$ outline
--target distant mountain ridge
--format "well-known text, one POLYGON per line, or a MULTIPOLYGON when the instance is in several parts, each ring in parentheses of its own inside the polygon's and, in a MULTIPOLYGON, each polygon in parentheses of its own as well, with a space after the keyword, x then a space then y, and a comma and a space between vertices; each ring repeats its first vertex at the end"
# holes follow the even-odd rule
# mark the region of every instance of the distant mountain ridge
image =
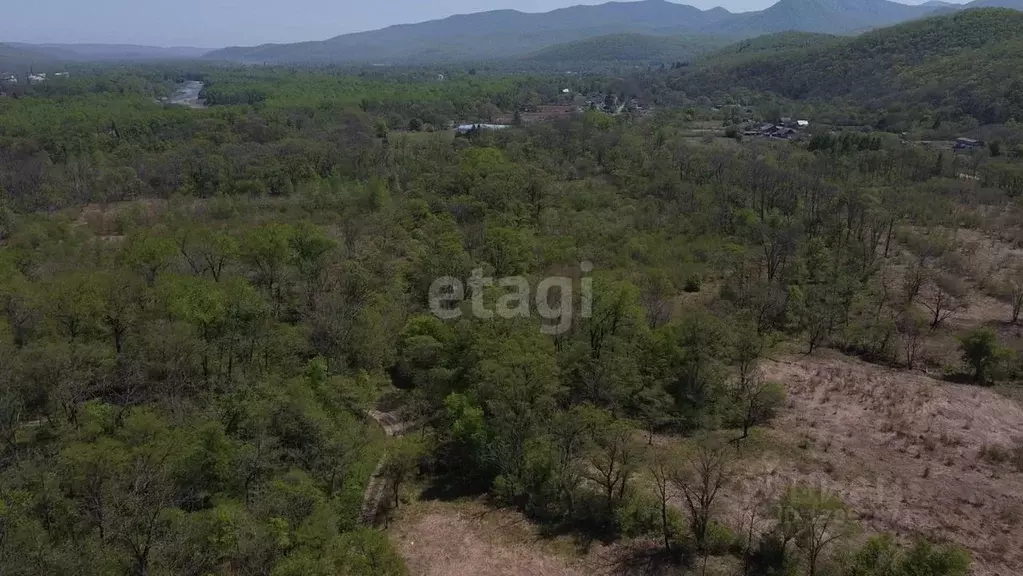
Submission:
POLYGON ((120 44, 66 44, 50 43, 42 44, 8 43, 9 46, 45 56, 49 58, 64 61, 141 61, 191 59, 197 59, 208 53, 209 49, 189 47, 160 47, 120 44))
POLYGON ((644 0, 635 2, 611 2, 599 5, 574 6, 543 13, 526 13, 513 10, 504 10, 466 14, 415 24, 397 25, 378 30, 338 36, 324 41, 227 48, 210 52, 207 58, 252 63, 368 63, 389 64, 492 60, 527 56, 556 45, 583 41, 597 37, 630 34, 685 37, 716 36, 724 40, 738 40, 765 34, 790 31, 837 34, 851 34, 938 14, 974 7, 1005 7, 1023 10, 1023 0, 978 0, 965 6, 936 2, 913 6, 887 0, 782 0, 760 12, 732 13, 720 7, 706 10, 662 0, 644 0))
POLYGON ((49 55, 34 51, 25 49, 16 45, 0 43, 0 74, 14 73, 18 74, 22 74, 31 68, 34 64, 44 64, 49 63, 52 59, 49 55))

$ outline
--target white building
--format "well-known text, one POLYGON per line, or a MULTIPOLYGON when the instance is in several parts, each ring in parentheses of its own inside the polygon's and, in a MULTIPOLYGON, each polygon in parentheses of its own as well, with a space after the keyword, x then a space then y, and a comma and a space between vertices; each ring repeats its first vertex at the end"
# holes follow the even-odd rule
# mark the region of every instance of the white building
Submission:
POLYGON ((45 82, 47 79, 47 73, 41 73, 39 74, 33 74, 28 77, 29 84, 45 82))
POLYGON ((475 130, 499 130, 508 128, 508 125, 494 124, 464 124, 456 127, 456 132, 459 134, 466 134, 475 130))

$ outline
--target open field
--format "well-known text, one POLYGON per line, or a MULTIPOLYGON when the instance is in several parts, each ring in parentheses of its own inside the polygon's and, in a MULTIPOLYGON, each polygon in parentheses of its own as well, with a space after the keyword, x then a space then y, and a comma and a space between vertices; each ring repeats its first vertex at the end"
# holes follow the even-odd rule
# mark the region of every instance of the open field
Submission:
POLYGON ((581 555, 575 553, 569 540, 550 541, 538 536, 532 524, 518 513, 491 509, 477 501, 444 502, 429 501, 416 503, 402 513, 401 521, 390 530, 391 539, 405 559, 411 576, 465 576, 478 575, 509 576, 525 574, 541 576, 581 576, 593 573, 599 567, 598 552, 581 555))
POLYGON ((940 382, 921 374, 888 369, 831 354, 765 364, 768 378, 786 383, 790 404, 774 426, 775 432, 788 443, 803 447, 813 465, 794 466, 790 461, 767 461, 752 475, 766 474, 773 484, 784 485, 796 481, 822 485, 838 493, 855 509, 866 527, 903 536, 930 536, 960 543, 975 553, 975 573, 979 576, 1006 576, 1023 572, 1023 555, 1015 544, 1023 540, 1023 477, 1011 462, 1000 460, 1023 442, 1023 411, 1019 404, 988 389, 940 382))

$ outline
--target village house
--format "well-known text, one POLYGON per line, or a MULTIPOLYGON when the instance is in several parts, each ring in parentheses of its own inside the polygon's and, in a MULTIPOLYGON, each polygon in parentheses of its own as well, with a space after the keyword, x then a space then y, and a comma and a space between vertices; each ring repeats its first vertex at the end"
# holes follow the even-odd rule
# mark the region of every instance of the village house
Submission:
POLYGON ((955 145, 955 150, 966 150, 983 149, 986 144, 982 141, 966 138, 957 138, 955 145))
POLYGON ((798 130, 788 126, 765 123, 759 126, 747 129, 743 133, 744 136, 753 137, 762 137, 766 138, 787 140, 796 139, 803 134, 798 130))
POLYGON ((475 131, 494 130, 499 130, 509 128, 509 125, 497 124, 475 123, 476 124, 463 124, 456 127, 456 134, 461 135, 466 135, 475 131))

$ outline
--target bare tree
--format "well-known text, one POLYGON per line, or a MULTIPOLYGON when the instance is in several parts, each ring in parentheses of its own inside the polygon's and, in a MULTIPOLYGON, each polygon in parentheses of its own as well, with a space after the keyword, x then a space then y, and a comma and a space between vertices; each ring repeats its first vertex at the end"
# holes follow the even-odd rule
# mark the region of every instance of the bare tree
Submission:
POLYGON ((674 304, 675 288, 663 274, 651 278, 642 286, 641 296, 642 304, 645 311, 648 324, 652 330, 665 324, 670 320, 674 304))
POLYGON ((911 309, 907 308, 901 312, 896 322, 897 329, 901 343, 907 369, 913 370, 919 351, 924 339, 925 333, 924 328, 927 322, 921 318, 911 309))
POLYGON ((1009 301, 1012 307, 1012 313, 1011 322, 1014 324, 1018 322, 1020 316, 1023 311, 1023 267, 1017 267, 1008 273, 1000 284, 999 289, 1001 296, 1009 301))
POLYGON ((817 576, 821 558, 828 547, 837 541, 850 535, 856 527, 849 508, 837 497, 819 489, 802 486, 792 486, 781 499, 779 510, 778 527, 786 541, 794 541, 796 545, 805 555, 808 576, 817 576))
POLYGON ((174 490, 168 476, 167 463, 168 453, 160 455, 146 455, 138 457, 128 468, 127 472, 121 480, 123 484, 120 489, 121 497, 110 500, 111 508, 109 512, 112 539, 122 545, 132 558, 132 576, 149 576, 150 564, 154 548, 162 543, 167 527, 162 515, 166 510, 174 505, 174 490))
POLYGON ((682 456, 681 466, 673 472, 671 482, 682 496, 684 505, 689 513, 691 526, 699 551, 705 551, 708 529, 714 513, 714 506, 720 490, 730 481, 732 473, 730 460, 726 450, 720 446, 703 439, 694 450, 682 456))
POLYGON ((765 503, 767 504, 766 485, 769 481, 766 477, 761 477, 756 480, 758 486, 747 495, 738 512, 738 520, 736 524, 742 539, 743 555, 742 576, 749 576, 753 566, 753 554, 759 544, 759 535, 758 528, 767 518, 765 503))
POLYGON ((931 320, 930 326, 932 330, 937 328, 944 322, 954 315, 968 308, 967 290, 961 281, 949 275, 939 273, 934 275, 927 283, 922 300, 923 306, 930 312, 931 320))
POLYGON ((905 303, 908 306, 912 305, 915 300, 919 295, 927 279, 927 270, 922 264, 916 263, 912 263, 907 269, 903 279, 902 291, 905 303))
POLYGON ((623 500, 630 480, 636 469, 641 450, 633 438, 633 427, 623 420, 613 420, 596 429, 590 460, 593 469, 589 478, 599 486, 605 497, 608 513, 613 512, 618 504, 623 500))
POLYGON ((672 471, 670 464, 662 455, 656 454, 650 466, 650 472, 655 484, 655 492, 659 499, 660 503, 660 508, 663 539, 666 553, 671 556, 672 552, 671 541, 673 536, 668 518, 668 505, 671 495, 672 471))

